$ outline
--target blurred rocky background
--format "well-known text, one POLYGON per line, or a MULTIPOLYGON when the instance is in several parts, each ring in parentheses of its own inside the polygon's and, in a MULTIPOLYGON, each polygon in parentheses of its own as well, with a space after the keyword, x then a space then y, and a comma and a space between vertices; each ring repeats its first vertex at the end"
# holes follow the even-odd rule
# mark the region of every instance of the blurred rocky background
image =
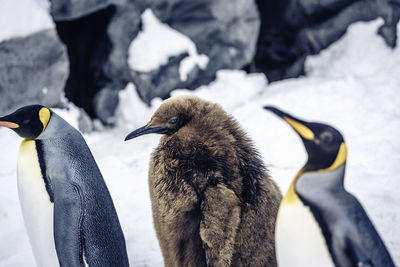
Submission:
POLYGON ((118 93, 130 83, 134 85, 140 98, 148 104, 154 97, 167 98, 172 90, 179 88, 193 89, 213 81, 217 70, 224 69, 243 69, 249 72, 261 72, 265 74, 269 82, 306 75, 304 71, 304 61, 308 55, 316 54, 340 38, 351 23, 359 21, 369 21, 381 17, 384 22, 377 33, 382 36, 388 46, 395 47, 397 42, 396 27, 400 17, 400 0, 180 0, 50 0, 23 0, 36 2, 51 16, 52 26, 22 36, 0 37, 0 94, 1 98, 0 113, 3 114, 24 104, 37 103, 52 106, 62 106, 64 96, 84 111, 82 116, 87 123, 89 117, 98 119, 105 124, 113 124, 112 118, 118 103, 118 93), (174 34, 179 43, 171 43, 168 34, 174 34))

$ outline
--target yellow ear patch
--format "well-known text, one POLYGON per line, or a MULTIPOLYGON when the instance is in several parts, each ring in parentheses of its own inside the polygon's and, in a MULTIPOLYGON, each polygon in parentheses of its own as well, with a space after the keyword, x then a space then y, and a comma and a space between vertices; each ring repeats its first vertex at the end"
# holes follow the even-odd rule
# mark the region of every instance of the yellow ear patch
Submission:
POLYGON ((333 170, 344 164, 347 158, 347 147, 344 142, 342 142, 339 149, 338 153, 335 160, 332 165, 329 168, 322 170, 320 170, 324 172, 333 170))
POLYGON ((285 116, 283 116, 283 118, 299 135, 305 139, 310 140, 314 139, 314 134, 309 128, 302 124, 296 121, 285 116))
POLYGON ((39 118, 43 125, 43 128, 42 133, 45 130, 50 119, 51 114, 49 109, 45 107, 44 107, 40 109, 39 114, 39 118))

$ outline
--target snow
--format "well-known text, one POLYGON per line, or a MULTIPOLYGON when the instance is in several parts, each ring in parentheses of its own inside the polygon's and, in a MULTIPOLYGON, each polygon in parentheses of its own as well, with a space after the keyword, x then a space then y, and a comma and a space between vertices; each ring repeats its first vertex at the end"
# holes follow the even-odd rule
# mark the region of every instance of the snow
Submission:
MULTIPOLYGON (((360 200, 384 240, 396 263, 400 265, 400 236, 397 229, 400 224, 400 195, 396 191, 400 186, 398 174, 400 170, 400 97, 398 91, 400 87, 400 47, 391 51, 375 33, 382 21, 378 20, 368 23, 358 23, 351 26, 343 38, 320 54, 307 59, 306 65, 309 75, 305 77, 268 84, 263 74, 246 74, 241 71, 218 71, 216 81, 193 92, 185 90, 175 90, 172 95, 177 95, 193 93, 203 98, 220 104, 235 117, 253 140, 270 170, 271 175, 283 192, 287 190, 289 183, 307 159, 301 141, 289 126, 274 115, 262 109, 263 105, 275 105, 290 113, 306 120, 327 122, 337 127, 344 134, 349 152, 345 182, 346 188, 360 200)), ((149 107, 142 103, 137 95, 133 84, 129 84, 120 94, 121 101, 118 110, 118 124, 116 128, 84 135, 102 172, 114 201, 125 236, 131 266, 162 266, 162 258, 152 223, 151 208, 147 180, 150 157, 159 140, 160 135, 148 135, 126 142, 122 141, 129 132, 145 124, 161 101, 156 98, 149 107)), ((2 149, 0 167, 0 267, 24 266, 34 266, 34 261, 25 230, 19 205, 16 184, 16 159, 20 138, 8 129, 0 129, 0 145, 2 149)), ((76 126, 77 110, 70 106, 69 111, 56 110, 76 126)), ((155 50, 148 54, 163 52, 155 50)))
POLYGON ((179 71, 181 80, 185 81, 189 73, 197 66, 201 69, 203 69, 207 66, 209 58, 204 54, 199 55, 196 47, 191 39, 170 27, 166 24, 161 23, 154 14, 151 9, 146 9, 142 15, 142 21, 143 29, 131 43, 128 52, 128 64, 131 69, 140 72, 149 72, 157 69, 161 66, 167 64, 170 57, 177 56, 186 52, 189 55, 181 61, 179 71))
POLYGON ((147 122, 146 120, 150 117, 155 110, 155 101, 158 101, 158 103, 161 103, 161 99, 153 100, 151 108, 141 100, 137 93, 135 85, 129 82, 125 89, 119 92, 119 104, 117 108, 115 117, 117 118, 117 122, 121 125, 125 125, 125 127, 132 128, 142 126, 147 122), (132 107, 135 107, 135 111, 133 113, 132 107))
POLYGON ((1 27, 0 32, 0 42, 13 38, 20 37, 25 37, 40 30, 56 28, 48 12, 50 7, 50 2, 45 0, 0 0, 0 23, 1 27))

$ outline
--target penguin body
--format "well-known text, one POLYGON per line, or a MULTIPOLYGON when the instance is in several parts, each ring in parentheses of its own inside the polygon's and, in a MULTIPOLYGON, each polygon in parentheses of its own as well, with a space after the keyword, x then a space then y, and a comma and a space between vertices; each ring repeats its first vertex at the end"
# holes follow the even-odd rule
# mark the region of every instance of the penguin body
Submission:
POLYGON ((281 196, 278 188, 266 173, 266 170, 251 142, 233 119, 224 112, 221 107, 193 96, 186 96, 166 100, 155 113, 147 125, 129 134, 126 140, 148 133, 163 133, 160 143, 153 153, 150 165, 149 184, 155 228, 166 266, 276 266, 274 247, 274 225, 281 196))
POLYGON ((347 149, 342 135, 331 126, 319 123, 309 123, 298 119, 273 107, 265 107, 284 119, 301 137, 308 154, 308 161, 295 178, 280 205, 276 227, 276 248, 278 264, 280 266, 395 266, 387 249, 359 201, 344 188, 344 179, 347 155, 347 149))
POLYGON ((18 183, 21 203, 24 219, 38 266, 59 266, 54 263, 57 257, 60 266, 129 266, 124 237, 119 222, 112 200, 102 176, 90 151, 81 134, 56 114, 45 107, 39 106, 28 106, 0 119, 0 126, 10 127, 23 137, 28 137, 21 145, 18 163, 18 183), (40 131, 35 129, 41 125, 40 131), (42 113, 39 116, 32 113, 42 113), (39 118, 39 122, 34 121, 39 118))

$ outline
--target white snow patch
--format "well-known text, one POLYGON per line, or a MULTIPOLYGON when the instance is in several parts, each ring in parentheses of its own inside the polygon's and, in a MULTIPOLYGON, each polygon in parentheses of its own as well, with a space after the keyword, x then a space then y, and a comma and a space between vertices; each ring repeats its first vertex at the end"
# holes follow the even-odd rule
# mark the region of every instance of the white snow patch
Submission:
POLYGON ((362 25, 357 23, 350 26, 348 29, 349 34, 345 35, 340 41, 333 44, 327 50, 323 51, 318 55, 308 57, 306 61, 306 72, 313 77, 330 78, 341 78, 351 76, 356 77, 370 75, 376 76, 392 67, 391 65, 387 66, 382 66, 382 58, 389 59, 388 63, 392 61, 390 58, 394 51, 386 47, 383 38, 377 38, 376 29, 385 22, 381 19, 370 22, 369 26, 362 25), (364 40, 368 40, 367 44, 364 40), (328 62, 331 64, 326 64, 328 62))
POLYGON ((193 46, 190 46, 188 51, 190 55, 186 57, 181 61, 179 69, 180 77, 181 81, 186 81, 191 71, 197 66, 201 69, 205 69, 209 61, 209 58, 205 55, 204 54, 198 55, 195 47, 193 43, 193 46))
POLYGON ((148 121, 154 111, 154 108, 152 108, 147 105, 142 101, 137 93, 135 85, 129 82, 125 89, 119 92, 119 104, 115 113, 115 116, 119 125, 123 125, 128 128, 144 126, 148 121))
POLYGON ((50 2, 42 0, 0 0, 0 42, 13 38, 20 37, 25 37, 40 30, 51 29, 55 27, 50 15, 49 14, 50 2))
POLYGON ((129 47, 128 54, 128 63, 131 69, 140 72, 149 72, 158 69, 159 67, 168 63, 168 59, 173 56, 177 56, 183 53, 187 52, 188 56, 183 59, 180 65, 180 77, 182 81, 186 80, 189 73, 197 66, 203 70, 208 64, 208 57, 205 55, 199 55, 196 47, 192 40, 186 36, 170 27, 166 24, 160 22, 151 9, 146 9, 142 15, 142 21, 143 29, 132 42, 129 47))

